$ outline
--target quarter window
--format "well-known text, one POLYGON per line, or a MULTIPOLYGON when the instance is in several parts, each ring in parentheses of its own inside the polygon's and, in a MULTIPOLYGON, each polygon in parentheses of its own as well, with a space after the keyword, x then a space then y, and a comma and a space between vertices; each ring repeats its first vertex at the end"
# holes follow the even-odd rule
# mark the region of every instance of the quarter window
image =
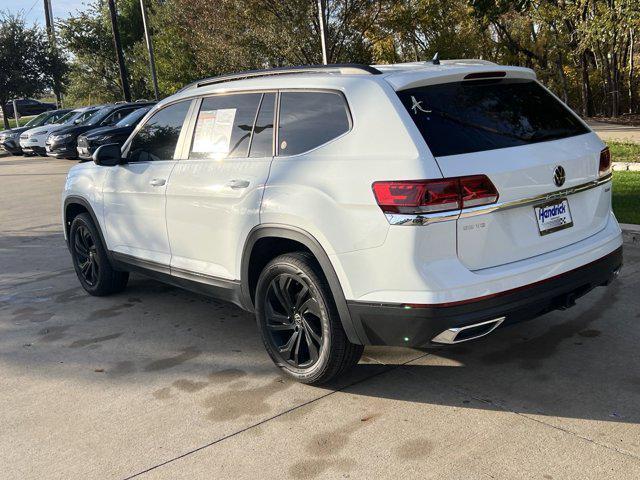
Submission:
POLYGON ((155 113, 141 128, 131 141, 128 158, 130 162, 145 161, 170 160, 174 158, 176 147, 183 124, 191 102, 190 100, 176 103, 162 109, 155 113))
POLYGON ((258 93, 221 95, 209 97, 203 99, 196 123, 189 158, 204 159, 247 158, 253 125, 256 118, 256 114, 262 95, 258 93))
POLYGON ((328 92, 285 92, 281 93, 278 146, 280 155, 293 155, 305 152, 321 145, 347 132, 350 128, 350 120, 345 100, 340 94, 328 92))

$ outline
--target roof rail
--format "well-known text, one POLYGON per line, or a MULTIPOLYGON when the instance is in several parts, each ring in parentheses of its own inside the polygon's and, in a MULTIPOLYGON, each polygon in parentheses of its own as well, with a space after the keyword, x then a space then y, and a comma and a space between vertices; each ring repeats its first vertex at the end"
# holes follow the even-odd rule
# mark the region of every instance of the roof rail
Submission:
POLYGON ((342 64, 314 65, 308 65, 289 67, 279 67, 267 69, 252 70, 200 80, 187 85, 178 92, 194 88, 209 85, 237 80, 260 77, 290 74, 309 73, 330 73, 353 74, 371 74, 375 75, 383 73, 381 71, 369 65, 350 63, 342 64))

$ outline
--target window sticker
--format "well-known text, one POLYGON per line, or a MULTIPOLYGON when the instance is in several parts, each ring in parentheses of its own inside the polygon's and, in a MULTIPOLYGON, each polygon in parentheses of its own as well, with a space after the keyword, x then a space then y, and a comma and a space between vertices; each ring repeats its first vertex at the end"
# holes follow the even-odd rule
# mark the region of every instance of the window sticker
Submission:
POLYGON ((203 110, 199 113, 195 131, 193 145, 191 151, 194 153, 206 153, 208 157, 223 158, 229 154, 233 125, 237 109, 219 109, 217 110, 203 110))

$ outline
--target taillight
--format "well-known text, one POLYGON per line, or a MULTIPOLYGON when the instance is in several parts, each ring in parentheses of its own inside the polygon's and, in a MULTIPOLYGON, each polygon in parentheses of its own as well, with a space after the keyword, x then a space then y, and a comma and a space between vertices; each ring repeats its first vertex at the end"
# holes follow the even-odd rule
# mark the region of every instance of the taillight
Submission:
POLYGON ((611 156, 610 151, 608 147, 607 147, 600 152, 599 167, 599 175, 601 176, 608 175, 611 171, 611 156))
POLYGON ((486 175, 474 175, 470 176, 431 180, 409 181, 385 181, 375 182, 372 187, 378 204, 385 213, 399 213, 410 214, 444 212, 494 203, 498 200, 498 191, 486 175))
POLYGON ((482 205, 491 204, 497 202, 498 197, 498 193, 495 187, 486 175, 476 175, 474 176, 460 177, 460 181, 462 202, 462 208, 467 208, 482 205))

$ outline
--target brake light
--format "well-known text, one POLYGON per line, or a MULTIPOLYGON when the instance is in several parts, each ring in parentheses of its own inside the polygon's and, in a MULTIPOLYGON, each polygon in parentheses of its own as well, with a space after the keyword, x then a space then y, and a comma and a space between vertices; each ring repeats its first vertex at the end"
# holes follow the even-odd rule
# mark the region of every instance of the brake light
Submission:
POLYGON ((377 203, 385 213, 399 213, 410 214, 443 212, 456 210, 495 203, 498 199, 498 192, 488 177, 484 175, 469 176, 432 180, 408 181, 385 181, 375 182, 372 186, 377 203))
POLYGON ((602 176, 608 175, 611 171, 611 156, 610 151, 608 147, 607 147, 600 152, 599 167, 599 175, 602 176))

